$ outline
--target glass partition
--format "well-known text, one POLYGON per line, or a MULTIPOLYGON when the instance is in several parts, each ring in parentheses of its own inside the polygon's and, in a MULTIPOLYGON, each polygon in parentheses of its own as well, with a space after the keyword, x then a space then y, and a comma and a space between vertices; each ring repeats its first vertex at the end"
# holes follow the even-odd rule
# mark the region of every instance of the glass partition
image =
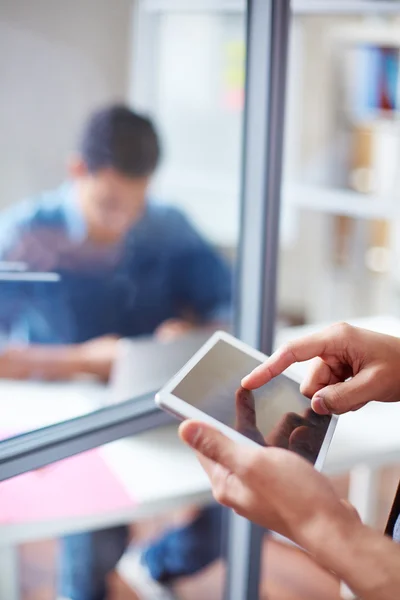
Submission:
POLYGON ((159 66, 156 78, 156 97, 153 101, 154 110, 165 140, 165 159, 156 180, 156 190, 159 195, 169 198, 187 211, 214 243, 232 253, 235 249, 238 237, 242 114, 244 104, 245 24, 244 13, 226 12, 197 13, 192 11, 188 13, 175 12, 160 14, 158 23, 159 35, 156 59, 159 66))
POLYGON ((105 406, 156 390, 189 358, 215 328, 231 328, 233 288, 239 220, 240 159, 244 69, 244 13, 239 11, 161 11, 146 14, 145 3, 120 0, 114 5, 85 0, 80 8, 55 10, 50 1, 43 0, 35 9, 19 2, 5 4, 0 13, 2 56, 0 70, 5 92, 0 111, 3 134, 1 143, 0 282, 0 387, 3 399, 13 397, 13 409, 1 425, 1 439, 91 412, 105 406), (142 16, 156 25, 157 35, 142 39, 134 33, 142 27, 142 16), (151 77, 154 94, 140 103, 134 93, 151 77), (134 68, 142 53, 152 51, 155 69, 134 68))
MULTIPOLYGON (((221 556, 222 514, 215 506, 201 508, 211 500, 208 481, 192 455, 180 446, 175 427, 160 429, 142 438, 140 432, 171 421, 154 408, 153 393, 175 373, 216 328, 231 329, 234 315, 233 300, 239 225, 240 169, 244 96, 245 12, 240 10, 159 10, 147 13, 144 2, 84 0, 81 4, 55 8, 50 0, 42 0, 31 7, 22 2, 6 3, 0 10, 0 74, 6 91, 0 108, 1 140, 0 281, 0 392, 3 418, 0 428, 0 480, 25 472, 1 484, 0 598, 74 598, 79 591, 90 597, 129 593, 132 560, 145 549, 160 557, 147 565, 161 570, 161 554, 172 580, 199 570, 221 556), (125 525, 183 505, 201 506, 174 520, 169 514, 159 529, 125 525), (189 527, 184 555, 173 547, 182 525, 189 527), (152 97, 138 99, 136 92, 151 79, 152 97), (154 67, 147 70, 141 56, 150 51, 154 67), (154 35, 143 38, 135 33, 152 26, 154 35), (115 568, 131 540, 131 554, 115 568), (19 501, 28 495, 31 503, 28 512, 19 501), (134 438, 104 446, 107 442, 135 434, 134 438)), ((218 595, 222 593, 226 565, 218 562, 218 595)), ((196 580, 176 592, 192 599, 196 580)))

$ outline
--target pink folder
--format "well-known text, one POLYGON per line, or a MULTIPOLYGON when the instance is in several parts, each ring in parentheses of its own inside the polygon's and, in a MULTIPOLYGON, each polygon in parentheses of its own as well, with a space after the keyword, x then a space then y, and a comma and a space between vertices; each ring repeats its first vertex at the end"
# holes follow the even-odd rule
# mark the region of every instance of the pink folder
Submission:
MULTIPOLYGON (((0 524, 7 524, 40 521, 58 520, 113 512, 134 506, 136 502, 104 461, 100 449, 96 449, 65 459, 47 467, 18 476, 0 483, 0 524)), ((5 438, 6 434, 0 434, 0 438, 5 438)))

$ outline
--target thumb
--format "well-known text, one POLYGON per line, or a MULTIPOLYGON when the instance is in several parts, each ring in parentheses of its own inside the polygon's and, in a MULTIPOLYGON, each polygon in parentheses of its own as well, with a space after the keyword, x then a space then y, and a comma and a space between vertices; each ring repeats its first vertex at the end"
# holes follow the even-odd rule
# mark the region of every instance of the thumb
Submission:
POLYGON ((315 412, 319 414, 342 414, 360 408, 370 401, 374 400, 377 394, 369 373, 365 370, 357 374, 350 380, 327 386, 316 392, 312 399, 312 407, 315 412))
POLYGON ((231 440, 212 427, 204 423, 191 420, 187 420, 180 425, 179 430, 179 435, 183 441, 205 457, 216 463, 221 465, 230 471, 234 471, 237 463, 237 454, 238 452, 237 445, 231 440))

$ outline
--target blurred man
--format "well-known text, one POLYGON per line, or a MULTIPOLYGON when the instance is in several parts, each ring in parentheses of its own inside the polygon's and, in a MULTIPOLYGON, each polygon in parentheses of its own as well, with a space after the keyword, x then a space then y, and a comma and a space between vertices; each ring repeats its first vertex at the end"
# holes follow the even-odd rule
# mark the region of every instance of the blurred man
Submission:
MULTIPOLYGON (((61 277, 60 283, 39 286, 33 300, 21 307, 8 324, 8 335, 13 342, 0 356, 0 376, 17 378, 40 377, 50 379, 66 379, 81 373, 91 373, 107 380, 113 362, 117 338, 153 334, 165 337, 176 335, 195 327, 226 322, 230 311, 231 279, 229 269, 178 210, 149 201, 147 196, 150 179, 159 161, 159 142, 152 123, 123 106, 113 106, 94 113, 84 129, 79 154, 70 162, 70 181, 59 188, 13 208, 3 214, 0 221, 1 261, 23 262, 29 270, 57 272, 61 277)), ((173 531, 141 554, 135 567, 141 595, 153 599, 171 597, 166 587, 157 582, 169 582, 176 577, 193 573, 218 556, 220 515, 216 508, 206 509, 189 527, 173 531)), ((104 531, 66 537, 62 543, 60 595, 71 600, 103 600, 106 596, 106 576, 115 566, 128 544, 127 527, 120 527, 104 531)))

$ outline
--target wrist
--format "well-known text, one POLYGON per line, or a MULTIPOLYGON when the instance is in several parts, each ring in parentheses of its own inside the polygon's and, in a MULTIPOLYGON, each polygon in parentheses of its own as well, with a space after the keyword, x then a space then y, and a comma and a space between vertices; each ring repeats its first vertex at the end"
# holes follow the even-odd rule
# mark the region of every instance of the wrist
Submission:
POLYGON ((357 515, 351 513, 339 503, 336 511, 327 512, 315 520, 309 529, 309 551, 320 564, 342 577, 348 561, 354 559, 353 550, 353 546, 355 542, 362 534, 364 526, 357 515))
POLYGON ((321 521, 310 528, 309 545, 308 549, 318 563, 325 568, 333 572, 355 592, 366 600, 378 598, 377 593, 382 591, 387 583, 387 572, 379 560, 382 554, 382 547, 391 542, 381 534, 364 525, 356 514, 342 506, 332 513, 324 515, 321 521))
POLYGON ((107 336, 92 340, 75 346, 75 358, 80 373, 84 373, 94 375, 104 381, 108 380, 111 372, 112 366, 117 356, 119 340, 113 336, 107 336))
POLYGON ((85 343, 77 344, 69 348, 70 356, 70 361, 74 362, 76 373, 81 374, 90 374, 92 371, 92 366, 91 354, 88 350, 85 343))
POLYGON ((73 344, 69 345, 63 346, 59 348, 60 354, 60 363, 64 365, 65 371, 66 376, 70 376, 79 375, 86 372, 85 370, 84 355, 82 351, 82 344, 73 344))

